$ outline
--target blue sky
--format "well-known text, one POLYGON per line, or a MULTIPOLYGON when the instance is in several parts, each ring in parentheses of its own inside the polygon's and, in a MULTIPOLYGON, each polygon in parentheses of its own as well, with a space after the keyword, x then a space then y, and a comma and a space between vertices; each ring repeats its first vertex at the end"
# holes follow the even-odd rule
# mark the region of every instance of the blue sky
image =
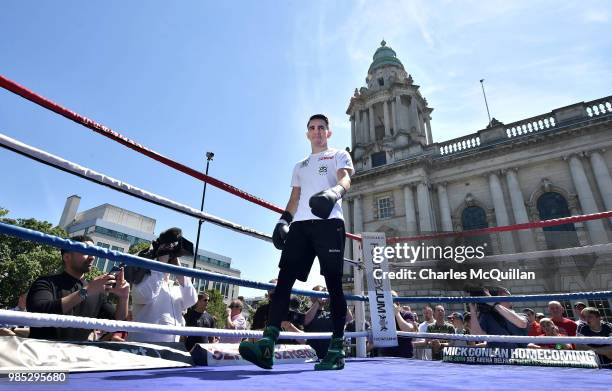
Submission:
MULTIPOLYGON (((310 152, 304 134, 306 117, 315 112, 328 113, 334 133, 331 144, 342 149, 350 144, 350 125, 345 112, 354 89, 363 86, 370 61, 382 38, 394 49, 433 109, 432 126, 434 141, 443 141, 477 131, 488 123, 478 80, 484 77, 492 116, 509 123, 573 103, 608 96, 612 90, 612 41, 611 14, 605 2, 457 1, 263 1, 214 2, 192 1, 64 1, 46 2, 5 0, 0 3, 0 73, 161 153, 194 168, 204 167, 204 153, 211 150, 217 154, 209 172, 214 176, 283 207, 288 199, 291 170, 295 162, 310 152)), ((202 184, 5 91, 0 91, 0 132, 90 168, 194 207, 199 207, 202 184)), ((0 206, 9 209, 12 217, 34 217, 57 223, 67 195, 81 195, 81 210, 107 202, 157 219, 157 232, 171 226, 182 227, 187 237, 195 239, 196 222, 192 219, 43 166, 5 150, 0 150, 0 206)), ((202 247, 231 257, 244 278, 265 281, 276 275, 279 253, 269 244, 210 225, 204 225, 202 247)), ((206 212, 270 233, 278 215, 211 187, 207 188, 206 212)), ((258 295, 258 291, 242 288, 244 296, 258 295)), ((318 279, 313 273, 308 288, 318 279)))

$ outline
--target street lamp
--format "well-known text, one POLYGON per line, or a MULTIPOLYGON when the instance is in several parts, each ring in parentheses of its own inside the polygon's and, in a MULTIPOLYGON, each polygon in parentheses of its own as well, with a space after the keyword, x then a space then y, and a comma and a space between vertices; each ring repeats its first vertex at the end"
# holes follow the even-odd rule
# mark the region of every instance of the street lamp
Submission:
MULTIPOLYGON (((201 228, 203 221, 202 219, 198 219, 198 226, 196 244, 194 253, 193 264, 193 269, 197 268, 196 267, 197 256, 199 245, 200 238, 201 228)), ((207 152, 206 155, 207 162, 206 163, 206 168, 205 175, 209 176, 208 175, 209 167, 210 162, 214 159, 214 152, 207 152)), ((203 211, 206 191, 207 184, 205 181, 204 183, 200 211, 203 211)))

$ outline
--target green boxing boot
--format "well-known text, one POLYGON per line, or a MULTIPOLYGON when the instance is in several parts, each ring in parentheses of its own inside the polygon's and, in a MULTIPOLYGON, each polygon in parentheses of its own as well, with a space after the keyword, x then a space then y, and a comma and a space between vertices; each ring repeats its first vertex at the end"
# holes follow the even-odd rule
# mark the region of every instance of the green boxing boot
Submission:
POLYGON ((344 338, 340 337, 341 338, 332 338, 326 355, 320 363, 315 364, 315 371, 326 370, 343 370, 345 363, 344 338))
POLYGON ((274 350, 275 344, 279 336, 280 330, 272 326, 264 328, 263 338, 253 343, 245 341, 240 343, 239 350, 240 355, 246 360, 264 369, 272 369, 273 364, 274 350))

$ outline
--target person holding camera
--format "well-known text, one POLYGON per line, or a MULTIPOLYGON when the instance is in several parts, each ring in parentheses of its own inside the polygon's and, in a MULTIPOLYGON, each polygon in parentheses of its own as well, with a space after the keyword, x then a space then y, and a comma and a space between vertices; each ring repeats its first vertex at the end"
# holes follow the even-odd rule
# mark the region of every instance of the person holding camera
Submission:
MULTIPOLYGON (((528 320, 525 314, 514 312, 511 302, 495 301, 493 305, 469 303, 471 320, 470 329, 472 335, 511 335, 526 336, 528 331, 528 320)), ((507 296, 511 293, 505 288, 499 287, 491 291, 486 288, 477 292, 469 292, 475 295, 490 296, 492 297, 507 296)), ((487 342, 487 347, 514 348, 525 347, 525 344, 491 342, 487 342)))
MULTIPOLYGON (((170 278, 170 274, 149 269, 135 268, 128 268, 128 274, 133 286, 132 293, 133 315, 134 321, 139 322, 165 325, 184 326, 185 322, 182 313, 197 302, 197 293, 189 277, 183 276, 176 276, 177 285, 170 278)), ((172 228, 160 234, 159 238, 154 241, 151 248, 140 253, 139 256, 157 260, 159 262, 175 265, 179 265, 178 257, 186 255, 193 255, 193 244, 182 237, 182 231, 178 228, 172 228)), ((153 333, 131 332, 128 336, 128 340, 143 342, 179 342, 179 335, 174 335, 153 333)))
MULTIPOLYGON (((40 277, 33 283, 28 292, 26 303, 27 311, 31 312, 72 315, 85 317, 124 320, 127 316, 130 285, 124 278, 124 272, 122 268, 115 274, 103 274, 88 282, 84 281, 84 275, 91 270, 95 258, 89 255, 62 249, 61 254, 64 269, 62 273, 56 275, 40 277), (114 294, 118 299, 116 309, 108 300, 108 293, 114 294)), ((73 328, 39 327, 31 327, 29 337, 54 340, 87 340, 92 330, 73 328)), ((88 245, 94 245, 93 241, 87 234, 69 238, 73 241, 83 242, 88 245)))

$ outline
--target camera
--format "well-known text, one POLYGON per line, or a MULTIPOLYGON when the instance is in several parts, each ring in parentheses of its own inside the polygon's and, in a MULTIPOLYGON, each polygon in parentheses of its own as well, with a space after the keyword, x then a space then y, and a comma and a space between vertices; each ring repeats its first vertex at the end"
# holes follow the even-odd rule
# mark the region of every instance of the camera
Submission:
MULTIPOLYGON (((116 265, 112 267, 108 274, 111 274, 117 278, 117 275, 120 273, 121 269, 126 267, 126 265, 125 263, 121 263, 118 265, 116 265)), ((110 285, 112 286, 110 287, 115 288, 116 286, 116 282, 110 285)))

